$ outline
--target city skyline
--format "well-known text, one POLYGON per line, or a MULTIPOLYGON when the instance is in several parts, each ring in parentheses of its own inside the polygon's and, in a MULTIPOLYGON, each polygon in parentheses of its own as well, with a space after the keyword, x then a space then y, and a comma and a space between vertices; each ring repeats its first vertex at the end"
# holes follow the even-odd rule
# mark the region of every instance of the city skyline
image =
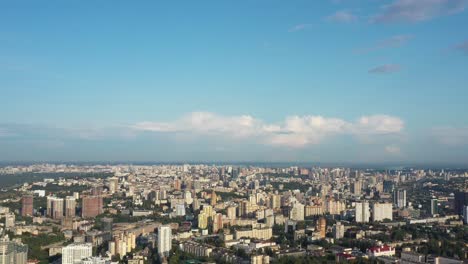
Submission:
POLYGON ((468 165, 468 112, 466 108, 468 37, 462 25, 468 24, 467 1, 416 1, 390 0, 384 1, 324 0, 287 2, 279 1, 229 2, 208 1, 201 3, 182 2, 160 3, 145 1, 134 3, 103 1, 98 3, 53 1, 47 4, 29 1, 0 3, 0 57, 0 89, 3 99, 0 108, 0 162, 35 161, 98 161, 211 162, 300 162, 362 164, 413 164, 468 165))

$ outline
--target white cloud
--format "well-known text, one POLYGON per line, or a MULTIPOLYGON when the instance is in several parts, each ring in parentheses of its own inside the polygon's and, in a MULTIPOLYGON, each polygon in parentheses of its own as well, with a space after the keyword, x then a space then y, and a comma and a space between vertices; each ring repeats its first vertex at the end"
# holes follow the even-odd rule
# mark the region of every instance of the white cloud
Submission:
POLYGON ((304 24, 299 24, 292 27, 287 31, 290 32, 295 32, 304 30, 309 29, 312 25, 313 24, 309 24, 303 23, 304 24))
POLYGON ((335 135, 374 136, 390 134, 399 134, 404 128, 404 124, 402 120, 397 117, 385 115, 378 115, 364 116, 354 122, 350 122, 339 118, 331 118, 310 115, 304 116, 292 116, 286 117, 284 121, 279 123, 266 123, 261 120, 248 115, 234 116, 224 116, 209 112, 192 112, 172 122, 143 122, 135 124, 132 128, 138 131, 149 131, 165 133, 189 133, 203 135, 215 135, 238 139, 252 138, 261 143, 269 145, 293 147, 303 147, 309 145, 321 143, 326 138, 335 135))
POLYGON ((331 15, 326 18, 327 20, 332 22, 349 23, 354 22, 358 20, 358 17, 351 12, 352 11, 344 10, 340 10, 331 15))

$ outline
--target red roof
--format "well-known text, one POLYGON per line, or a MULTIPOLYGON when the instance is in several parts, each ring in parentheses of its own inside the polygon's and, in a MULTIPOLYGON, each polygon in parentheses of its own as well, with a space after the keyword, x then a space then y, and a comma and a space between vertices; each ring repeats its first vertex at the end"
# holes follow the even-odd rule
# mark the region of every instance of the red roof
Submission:
POLYGON ((395 250, 390 246, 385 245, 383 246, 378 246, 369 248, 368 251, 373 252, 373 253, 376 252, 382 252, 395 250))

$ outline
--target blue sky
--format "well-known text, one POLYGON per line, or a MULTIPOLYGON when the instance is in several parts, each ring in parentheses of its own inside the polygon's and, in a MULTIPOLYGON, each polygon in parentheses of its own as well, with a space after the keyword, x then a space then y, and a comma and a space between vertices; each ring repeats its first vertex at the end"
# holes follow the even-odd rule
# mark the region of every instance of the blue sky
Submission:
POLYGON ((249 1, 104 1, 0 1, 0 161, 32 160, 39 161, 55 160, 74 161, 113 160, 152 161, 263 161, 451 163, 468 164, 468 61, 467 0, 354 0, 286 1, 265 0, 249 1))

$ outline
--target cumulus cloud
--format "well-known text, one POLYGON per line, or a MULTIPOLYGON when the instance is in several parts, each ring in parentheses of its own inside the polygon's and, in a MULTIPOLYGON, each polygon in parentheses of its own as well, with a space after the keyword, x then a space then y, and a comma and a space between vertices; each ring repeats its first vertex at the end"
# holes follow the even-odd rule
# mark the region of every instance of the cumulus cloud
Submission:
POLYGON ((326 18, 328 21, 332 22, 349 23, 354 22, 358 20, 358 17, 351 12, 352 11, 344 10, 340 10, 331 15, 326 18))
POLYGON ((388 23, 411 22, 419 22, 429 20, 436 17, 458 13, 464 11, 468 3, 468 0, 395 0, 391 3, 381 7, 381 12, 371 18, 371 22, 378 23, 388 23))
POLYGON ((374 74, 385 74, 397 72, 401 70, 401 66, 396 64, 384 64, 386 65, 381 65, 373 68, 368 71, 369 73, 374 74))
POLYGON ((309 29, 312 25, 313 24, 309 24, 303 23, 304 24, 299 24, 292 27, 287 31, 290 32, 295 32, 304 30, 309 29))
POLYGON ((353 122, 348 121, 338 118, 331 118, 320 116, 306 115, 308 116, 290 116, 285 118, 284 121, 277 123, 267 123, 250 115, 230 116, 224 116, 209 112, 192 112, 172 122, 140 122, 131 127, 138 131, 149 131, 163 133, 192 133, 202 135, 213 135, 224 136, 228 138, 241 139, 250 138, 267 145, 294 147, 302 147, 320 143, 326 138, 335 135, 352 135, 357 136, 372 135, 376 136, 381 135, 400 133, 404 128, 404 122, 397 117, 385 115, 378 115, 364 116, 353 122))

